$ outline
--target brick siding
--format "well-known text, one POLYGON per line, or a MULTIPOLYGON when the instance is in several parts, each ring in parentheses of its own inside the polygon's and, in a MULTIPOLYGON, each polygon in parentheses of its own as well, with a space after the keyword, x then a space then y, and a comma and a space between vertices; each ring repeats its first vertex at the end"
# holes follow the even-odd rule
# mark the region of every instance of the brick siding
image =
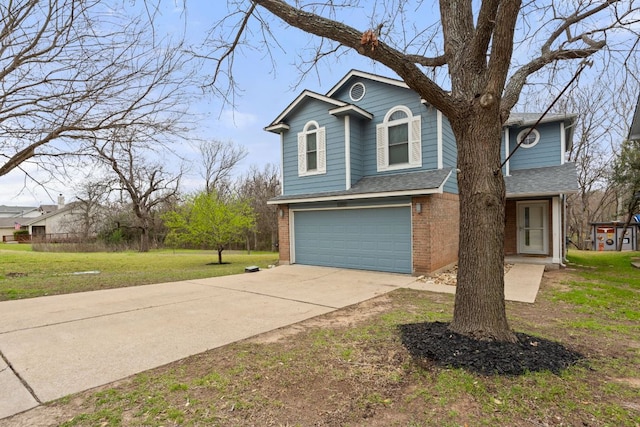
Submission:
POLYGON ((459 228, 459 195, 444 193, 412 198, 413 254, 413 274, 420 274, 430 273, 456 262, 458 258, 459 228), (421 203, 421 213, 416 213, 416 203, 421 203))
POLYGON ((517 209, 515 200, 506 200, 505 225, 505 245, 504 247, 505 255, 516 255, 518 251, 517 246, 517 209))
POLYGON ((278 205, 278 225, 279 247, 279 258, 280 264, 290 264, 290 230, 289 205, 278 205), (282 211, 282 215, 280 215, 280 211, 282 211))

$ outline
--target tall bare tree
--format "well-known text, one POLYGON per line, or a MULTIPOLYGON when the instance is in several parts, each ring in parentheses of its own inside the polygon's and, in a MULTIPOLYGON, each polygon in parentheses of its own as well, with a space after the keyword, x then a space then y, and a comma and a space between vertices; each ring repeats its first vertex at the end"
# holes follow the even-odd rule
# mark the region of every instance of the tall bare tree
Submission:
POLYGON ((77 201, 74 202, 74 215, 70 215, 66 225, 67 231, 80 234, 83 239, 87 239, 96 235, 100 228, 105 222, 107 216, 109 197, 111 190, 107 181, 103 179, 95 179, 98 177, 88 177, 86 181, 79 185, 76 191, 76 195, 77 201))
POLYGON ((180 44, 154 38, 144 17, 126 16, 136 8, 118 9, 123 3, 94 0, 9 0, 0 3, 0 177, 19 167, 25 162, 35 162, 42 167, 48 167, 60 155, 83 152, 87 140, 106 139, 112 130, 134 125, 139 129, 144 127, 149 138, 180 132, 191 75, 188 66, 189 58, 184 54, 180 44))
POLYGON ((232 141, 207 140, 199 142, 197 147, 200 154, 201 168, 201 175, 205 182, 205 190, 207 194, 211 194, 216 193, 220 196, 228 195, 230 191, 231 177, 234 170, 238 165, 248 154, 247 150, 242 146, 236 144, 232 141))
POLYGON ((568 160, 576 164, 579 192, 568 197, 567 219, 569 228, 569 235, 578 249, 589 249, 587 242, 591 234, 590 223, 598 221, 609 220, 615 212, 615 193, 607 180, 612 171, 615 152, 612 148, 616 146, 621 134, 621 129, 612 128, 612 124, 623 120, 611 106, 620 92, 627 89, 627 85, 617 85, 611 86, 596 83, 573 90, 570 97, 561 101, 558 109, 566 113, 570 112, 578 115, 574 131, 573 144, 569 151, 568 160))
MULTIPOLYGON (((281 187, 279 169, 275 164, 267 164, 260 170, 256 165, 252 166, 246 174, 239 179, 236 185, 237 190, 241 198, 248 201, 255 215, 256 224, 254 228, 251 232, 253 236, 253 249, 274 250, 276 246, 278 229, 277 209, 277 205, 268 205, 267 201, 279 195, 281 187)), ((247 245, 249 250, 249 237, 247 237, 247 245)))
POLYGON ((343 55, 360 54, 382 64, 395 72, 412 89, 449 119, 457 142, 461 225, 474 224, 460 228, 458 283, 451 330, 480 339, 514 341, 516 337, 509 328, 505 312, 503 267, 504 253, 505 186, 500 164, 501 129, 529 80, 540 77, 544 69, 555 71, 550 77, 562 85, 577 68, 580 60, 606 51, 609 62, 620 52, 628 60, 634 60, 637 34, 632 32, 638 21, 638 1, 522 2, 518 0, 440 0, 438 20, 432 18, 436 6, 420 0, 341 1, 228 0, 229 12, 226 21, 215 24, 216 36, 212 41, 223 40, 209 56, 216 61, 213 85, 223 83, 215 78, 233 75, 234 56, 246 44, 252 42, 264 51, 279 45, 276 39, 251 39, 257 34, 268 37, 272 34, 272 16, 317 38, 317 47, 308 63, 312 66, 323 59, 343 55), (347 25, 358 15, 368 17, 368 24, 347 25), (608 39, 615 48, 607 50, 608 39), (357 7, 362 14, 352 12, 357 7))
POLYGON ((149 233, 153 226, 157 208, 165 204, 172 204, 178 193, 182 171, 175 173, 168 172, 162 162, 148 159, 149 147, 141 143, 140 136, 129 128, 123 131, 113 133, 109 141, 94 141, 93 146, 98 160, 112 171, 115 179, 109 186, 112 190, 119 190, 125 193, 130 199, 132 210, 136 217, 138 222, 137 226, 140 231, 140 252, 148 252, 150 248, 150 238, 149 233), (147 153, 143 155, 141 145, 146 149, 147 153))

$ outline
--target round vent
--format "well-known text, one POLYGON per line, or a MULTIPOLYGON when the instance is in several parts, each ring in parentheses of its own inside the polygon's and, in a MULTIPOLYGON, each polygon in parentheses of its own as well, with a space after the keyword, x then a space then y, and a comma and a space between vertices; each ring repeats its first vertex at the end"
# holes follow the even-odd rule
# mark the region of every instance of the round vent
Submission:
POLYGON ((350 94, 350 99, 355 102, 360 100, 364 97, 365 93, 365 87, 363 83, 359 82, 353 85, 350 89, 349 96, 350 94))

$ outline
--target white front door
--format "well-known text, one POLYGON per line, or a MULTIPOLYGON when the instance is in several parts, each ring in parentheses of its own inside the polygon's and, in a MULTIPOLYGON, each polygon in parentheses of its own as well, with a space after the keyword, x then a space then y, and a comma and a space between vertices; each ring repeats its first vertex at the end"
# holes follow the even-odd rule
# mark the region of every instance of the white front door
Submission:
POLYGON ((518 202, 518 252, 524 254, 548 254, 548 202, 544 201, 540 202, 518 202))

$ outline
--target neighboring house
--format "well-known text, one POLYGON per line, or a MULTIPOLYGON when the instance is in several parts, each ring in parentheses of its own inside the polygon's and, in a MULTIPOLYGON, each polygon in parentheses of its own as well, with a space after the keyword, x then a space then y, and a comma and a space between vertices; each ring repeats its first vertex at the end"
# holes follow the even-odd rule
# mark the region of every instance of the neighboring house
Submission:
MULTIPOLYGON (((456 173, 456 143, 448 120, 442 113, 423 100, 402 81, 353 70, 324 95, 305 90, 264 130, 280 134, 281 150, 282 194, 268 203, 278 205, 280 262, 418 274, 429 273, 456 263, 458 254, 459 202, 456 173)), ((574 165, 565 163, 565 155, 570 146, 575 116, 546 116, 505 164, 504 169, 507 192, 505 254, 542 257, 550 263, 561 264, 565 253, 564 232, 565 195, 577 191, 577 179, 574 165)), ((505 126, 503 137, 503 156, 511 152, 540 116, 533 114, 513 114, 505 126)))
POLYGON ((38 207, 16 206, 12 206, 0 205, 0 219, 5 218, 21 218, 34 217, 38 216, 42 214, 38 207))
MULTIPOLYGON (((32 239, 43 239, 47 236, 60 235, 69 235, 72 230, 68 230, 73 216, 78 214, 74 210, 76 203, 72 203, 65 205, 64 199, 61 195, 58 201, 58 205, 44 205, 29 211, 28 215, 9 217, 0 217, 0 236, 2 236, 2 241, 14 241, 14 231, 19 229, 28 230, 32 239), (38 215, 32 215, 34 211, 38 215)), ((12 207, 2 206, 6 212, 13 211, 17 211, 21 207, 12 207)))

